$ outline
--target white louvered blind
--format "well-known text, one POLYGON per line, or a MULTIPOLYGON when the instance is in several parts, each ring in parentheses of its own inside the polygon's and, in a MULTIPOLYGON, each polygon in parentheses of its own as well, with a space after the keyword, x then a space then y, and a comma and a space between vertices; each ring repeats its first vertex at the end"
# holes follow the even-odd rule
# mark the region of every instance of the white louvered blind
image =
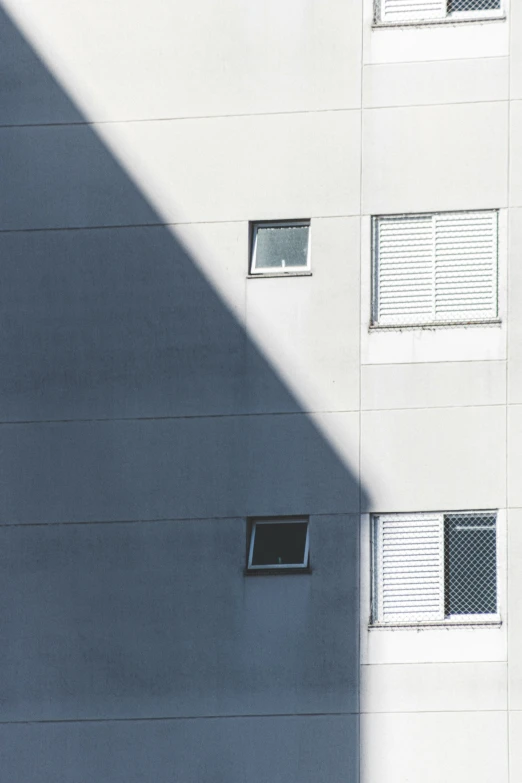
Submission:
POLYGON ((380 325, 409 325, 447 322, 453 323, 496 319, 498 314, 497 299, 498 241, 498 211, 479 211, 423 215, 377 217, 374 222, 374 248, 373 323, 380 325))
POLYGON ((435 621, 444 619, 444 552, 442 519, 440 514, 427 515, 382 515, 374 518, 375 559, 374 622, 402 622, 435 621))
POLYGON ((380 22, 396 23, 410 21, 419 21, 431 19, 444 18, 446 14, 446 0, 380 0, 380 22))

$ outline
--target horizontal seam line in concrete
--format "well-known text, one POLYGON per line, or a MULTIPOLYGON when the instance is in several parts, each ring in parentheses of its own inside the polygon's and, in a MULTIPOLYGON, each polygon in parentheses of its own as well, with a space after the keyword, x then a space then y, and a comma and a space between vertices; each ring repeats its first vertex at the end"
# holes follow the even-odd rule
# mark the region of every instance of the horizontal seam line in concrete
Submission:
POLYGON ((0 427, 18 426, 82 424, 97 423, 173 421, 219 419, 255 418, 304 416, 311 417, 315 415, 340 415, 362 413, 375 413, 386 412, 434 410, 450 410, 517 407, 522 405, 522 403, 479 403, 475 404, 431 405, 382 408, 373 408, 323 409, 304 409, 297 411, 280 411, 258 412, 202 414, 188 414, 157 416, 74 418, 56 419, 0 420, 0 427))
MULTIPOLYGON (((436 364, 451 364, 455 365, 467 363, 470 364, 477 364, 485 362, 507 363, 507 358, 501 359, 492 359, 486 358, 484 359, 465 359, 461 360, 455 359, 444 359, 431 361, 390 362, 368 363, 361 363, 361 367, 385 367, 408 366, 420 366, 436 364)), ((455 326, 454 329, 460 329, 463 327, 455 326)))
MULTIPOLYGON (((121 230, 141 228, 148 228, 152 229, 173 227, 178 226, 236 224, 256 222, 262 219, 257 216, 229 219, 174 220, 140 223, 141 222, 130 223, 86 225, 40 227, 33 227, 29 226, 13 228, 0 228, 0 234, 51 232, 93 231, 116 230, 121 230)), ((308 219, 313 220, 336 220, 350 218, 368 218, 384 214, 418 214, 414 211, 386 212, 379 210, 367 211, 340 212, 336 214, 309 214, 308 219)), ((479 209, 499 209, 508 211, 522 209, 522 204, 493 205, 489 204, 479 209)), ((291 220, 295 215, 288 217, 282 215, 281 220, 291 220)))
POLYGON ((143 722, 162 722, 208 720, 222 720, 282 718, 340 717, 358 715, 358 712, 325 712, 303 713, 274 713, 219 715, 181 716, 112 718, 86 718, 26 720, 0 721, 0 725, 62 724, 77 723, 120 723, 143 722))
MULTIPOLYGON (((110 119, 43 122, 9 123, 0 123, 0 129, 63 127, 88 127, 106 125, 138 124, 192 121, 281 116, 288 116, 335 113, 345 113, 384 108, 404 108, 430 106, 463 105, 485 103, 499 103, 520 100, 521 99, 506 97, 502 98, 468 101, 463 100, 447 102, 401 104, 381 106, 360 106, 314 109, 298 109, 291 111, 248 112, 240 113, 178 116, 166 117, 162 116, 158 117, 110 119)), ((366 64, 364 68, 386 65, 395 65, 410 64, 406 63, 366 64)), ((500 55, 495 57, 485 58, 465 58, 466 60, 481 59, 508 59, 500 55)), ((431 60, 421 62, 447 62, 445 61, 431 60)), ((461 60, 453 60, 454 63, 461 60)))
MULTIPOLYGON (((50 232, 94 231, 113 230, 123 230, 141 228, 148 228, 152 229, 173 227, 177 226, 206 225, 237 224, 253 222, 257 222, 258 218, 247 218, 212 220, 192 220, 168 221, 141 223, 125 223, 119 224, 97 225, 58 226, 48 227, 38 227, 0 228, 0 234, 25 233, 50 232)), ((348 218, 359 218, 362 216, 360 212, 351 212, 332 215, 310 215, 309 220, 330 220, 348 218)), ((293 219, 284 217, 282 220, 293 219)))
POLYGON ((431 666, 435 665, 440 666, 452 666, 463 665, 467 666, 477 664, 499 664, 507 667, 507 659, 505 660, 491 660, 441 661, 399 661, 379 663, 360 663, 360 667, 374 668, 384 666, 431 666))
MULTIPOLYGON (((247 514, 243 515, 232 514, 228 515, 221 515, 193 517, 168 517, 144 519, 116 519, 94 520, 53 521, 41 522, 0 522, 0 528, 29 527, 38 527, 86 525, 100 525, 149 524, 169 522, 177 523, 207 521, 221 521, 240 520, 244 521, 253 517, 264 517, 281 516, 276 514, 247 514)), ((288 514, 283 516, 307 516, 312 519, 316 517, 356 517, 358 522, 361 515, 359 510, 348 511, 301 512, 288 514)))
POLYGON ((421 65, 427 63, 467 62, 489 59, 503 59, 507 61, 509 60, 509 55, 491 55, 489 56, 471 57, 440 59, 402 61, 367 63, 363 63, 363 69, 378 67, 388 67, 398 65, 410 64, 421 65))
POLYGON ((287 111, 240 113, 200 115, 191 115, 175 117, 157 117, 93 120, 84 120, 56 122, 36 122, 4 124, 0 123, 0 129, 23 128, 87 126, 133 124, 138 124, 159 122, 177 122, 203 120, 226 119, 258 117, 285 116, 351 112, 361 111, 360 105, 351 107, 316 109, 306 109, 287 111))
POLYGON ((361 413, 374 413, 381 412, 404 411, 433 410, 445 410, 479 408, 506 408, 510 406, 504 402, 499 403, 487 403, 465 404, 460 405, 456 404, 440 405, 431 405, 413 406, 401 407, 379 408, 361 408, 361 413))
POLYGON ((365 710, 361 711, 360 715, 377 715, 424 714, 460 714, 493 713, 498 713, 503 714, 508 711, 507 708, 485 708, 480 709, 443 709, 429 710, 421 709, 399 710, 373 710, 369 711, 365 710))
MULTIPOLYGON (((238 413, 194 414, 184 414, 167 416, 115 417, 52 419, 8 420, 0 420, 0 426, 17 426, 84 423, 138 422, 145 421, 172 421, 202 419, 221 419, 254 418, 278 416, 287 416, 291 417, 300 416, 305 416, 309 417, 316 414, 324 415, 351 414, 359 413, 359 408, 340 410, 319 410, 315 409, 294 411, 250 412, 238 413)), ((468 406, 472 408, 481 406, 468 406)))
POLYGON ((419 109, 431 107, 435 108, 439 107, 468 105, 487 104, 497 103, 506 105, 514 100, 507 98, 489 99, 487 100, 453 101, 426 103, 417 103, 395 104, 379 106, 373 106, 363 105, 362 112, 392 109, 420 108, 419 109))

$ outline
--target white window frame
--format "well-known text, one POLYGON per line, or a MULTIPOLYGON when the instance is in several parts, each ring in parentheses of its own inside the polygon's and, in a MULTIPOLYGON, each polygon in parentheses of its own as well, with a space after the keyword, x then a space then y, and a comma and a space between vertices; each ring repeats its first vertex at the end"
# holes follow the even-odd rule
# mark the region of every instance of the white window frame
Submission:
POLYGON ((251 519, 247 569, 248 572, 282 570, 280 571, 297 570, 308 570, 309 566, 310 530, 309 517, 293 517, 289 518, 281 517, 271 518, 267 517, 251 519), (282 564, 271 564, 253 565, 252 562, 254 550, 255 536, 256 530, 258 525, 275 524, 302 524, 306 524, 306 535, 304 557, 302 563, 282 564))
POLYGON ((369 628, 418 627, 468 625, 500 625, 502 621, 500 610, 501 602, 501 585, 499 565, 501 561, 500 548, 501 541, 499 533, 499 513, 498 509, 450 510, 426 513, 419 512, 411 513, 398 513, 370 514, 370 554, 371 562, 369 628), (439 577, 441 581, 442 599, 443 607, 445 599, 444 538, 445 524, 445 515, 467 515, 471 516, 481 514, 495 515, 496 566, 496 591, 497 613, 485 613, 446 615, 442 612, 441 618, 436 620, 425 620, 419 619, 403 621, 392 620, 388 621, 380 619, 380 612, 379 599, 381 594, 382 584, 378 547, 379 537, 379 524, 381 519, 389 519, 411 521, 437 516, 441 527, 441 567, 439 577))
POLYGON ((252 223, 251 257, 250 256, 249 275, 255 277, 266 276, 287 276, 298 275, 311 272, 311 219, 300 219, 298 220, 266 221, 256 221, 252 223), (256 267, 257 249, 257 235, 259 229, 270 228, 285 228, 304 227, 308 227, 307 264, 300 266, 294 266, 286 268, 270 267, 256 267))
MULTIPOLYGON (((500 279, 499 275, 500 253, 499 235, 500 231, 500 209, 479 209, 477 210, 454 210, 412 213, 382 214, 372 216, 371 229, 371 305, 370 330, 411 329, 432 328, 448 326, 496 324, 501 324, 500 312, 499 289, 500 279), (476 214, 479 213, 496 214, 495 230, 496 256, 496 264, 492 271, 494 278, 496 314, 490 317, 453 319, 449 320, 413 321, 408 321, 392 323, 383 323, 378 320, 379 283, 378 278, 379 246, 378 235, 379 221, 389 219, 411 219, 427 217, 434 217, 438 215, 457 215, 476 214)), ((435 286, 432 293, 435 295, 435 286)))
MULTIPOLYGON (((381 10, 381 5, 384 0, 375 0, 374 5, 374 26, 379 27, 396 27, 414 25, 422 25, 445 24, 458 22, 487 21, 498 21, 506 18, 507 14, 507 0, 501 0, 499 9, 471 10, 448 13, 447 11, 439 17, 434 16, 428 17, 393 21, 382 19, 381 10)), ((445 0, 446 8, 449 0, 445 0)))

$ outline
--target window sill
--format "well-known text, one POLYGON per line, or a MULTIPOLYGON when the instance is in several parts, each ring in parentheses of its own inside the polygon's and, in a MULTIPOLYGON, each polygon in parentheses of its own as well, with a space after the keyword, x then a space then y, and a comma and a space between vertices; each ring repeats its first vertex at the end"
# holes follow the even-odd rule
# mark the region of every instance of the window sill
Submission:
POLYGON ((244 568, 244 576, 264 576, 287 575, 305 574, 308 575, 312 573, 311 566, 302 567, 279 568, 264 568, 254 569, 244 568))
POLYGON ((444 321, 419 324, 391 324, 387 325, 375 324, 369 324, 369 332, 416 330, 431 330, 443 328, 450 328, 482 326, 500 326, 502 323, 501 319, 496 318, 494 319, 484 319, 464 321, 444 321))
POLYGON ((417 27, 448 25, 475 24, 498 22, 504 22, 507 18, 505 14, 468 18, 449 17, 442 19, 431 19, 412 21, 382 22, 372 22, 372 30, 408 27, 408 28, 417 27))
POLYGON ((312 272, 308 270, 309 271, 305 271, 283 272, 267 272, 251 273, 247 274, 247 279, 270 278, 279 277, 277 278, 294 277, 301 277, 312 276, 312 272))
POLYGON ((501 617, 497 619, 455 620, 449 619, 438 621, 433 621, 394 623, 371 623, 368 627, 369 631, 392 630, 421 630, 435 628, 444 629, 455 628, 500 628, 502 625, 501 617))

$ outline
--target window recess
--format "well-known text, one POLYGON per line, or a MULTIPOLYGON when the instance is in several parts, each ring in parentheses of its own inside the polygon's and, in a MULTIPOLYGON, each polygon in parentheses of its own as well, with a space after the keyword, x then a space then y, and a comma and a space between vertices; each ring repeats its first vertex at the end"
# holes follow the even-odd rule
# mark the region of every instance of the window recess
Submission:
POLYGON ((259 276, 288 275, 310 272, 310 220, 301 220, 299 221, 261 222, 252 224, 251 233, 251 247, 250 274, 259 276))
POLYGON ((461 21, 497 18, 504 16, 503 0, 376 0, 375 13, 376 23, 389 24, 424 23, 443 21, 461 21))
POLYGON ((307 518, 301 517, 293 518, 265 518, 251 520, 247 568, 247 572, 262 572, 307 570, 309 566, 309 522, 307 518))
POLYGON ((498 210, 483 211, 383 216, 373 218, 372 311, 371 325, 381 327, 479 323, 498 320, 498 210))
POLYGON ((490 511, 471 511, 446 513, 377 515, 372 520, 372 624, 410 625, 414 624, 499 621, 497 605, 497 514, 490 511))

